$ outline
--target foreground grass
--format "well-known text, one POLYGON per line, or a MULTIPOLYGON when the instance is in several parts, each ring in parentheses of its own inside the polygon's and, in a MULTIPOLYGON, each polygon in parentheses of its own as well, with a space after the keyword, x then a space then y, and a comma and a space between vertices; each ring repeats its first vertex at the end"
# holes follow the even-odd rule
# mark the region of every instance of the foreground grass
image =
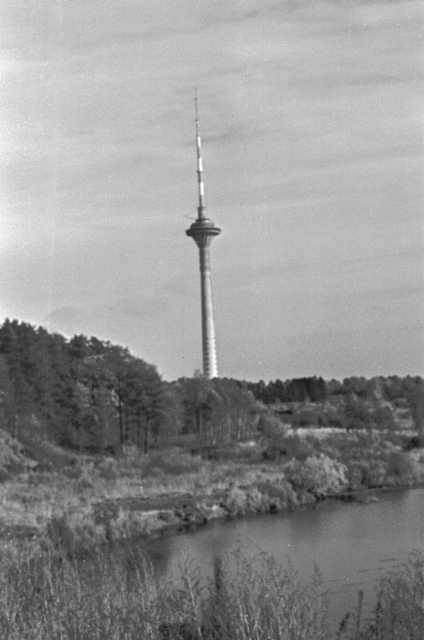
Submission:
POLYGON ((364 605, 362 592, 359 593, 358 603, 353 611, 348 612, 340 624, 336 640, 423 640, 424 636, 424 557, 423 553, 418 551, 411 554, 407 562, 393 570, 381 579, 377 587, 377 593, 376 604, 370 616, 363 616, 364 605))
POLYGON ((216 570, 214 578, 202 582, 197 571, 187 566, 179 584, 158 584, 149 565, 141 554, 127 548, 106 556, 97 553, 84 561, 64 559, 59 563, 51 555, 38 559, 22 553, 2 571, 0 594, 0 637, 6 640, 162 640, 166 638, 186 640, 245 640, 286 639, 323 640, 326 607, 325 598, 320 595, 319 577, 306 587, 301 587, 294 576, 287 574, 272 560, 262 557, 252 565, 239 554, 232 558, 232 576, 223 573, 221 564, 216 570))
POLYGON ((240 551, 216 562, 214 576, 205 580, 194 567, 186 566, 178 583, 160 583, 145 558, 135 547, 125 545, 105 555, 98 551, 83 560, 61 558, 49 554, 34 556, 27 548, 8 560, 3 556, 0 583, 0 637, 4 640, 318 640, 422 640, 424 627, 424 557, 416 552, 407 563, 383 579, 378 588, 377 606, 367 621, 362 620, 363 601, 347 614, 334 633, 330 633, 326 618, 328 601, 322 593, 322 584, 318 572, 312 577, 308 586, 302 586, 294 575, 283 570, 277 562, 262 554, 253 560, 245 558, 240 551))

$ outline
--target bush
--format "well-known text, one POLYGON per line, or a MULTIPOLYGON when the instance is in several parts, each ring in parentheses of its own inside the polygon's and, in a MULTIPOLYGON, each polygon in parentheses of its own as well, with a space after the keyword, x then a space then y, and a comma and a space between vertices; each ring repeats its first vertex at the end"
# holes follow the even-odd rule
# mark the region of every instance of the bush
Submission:
POLYGON ((300 427, 313 426, 317 426, 320 421, 322 426, 323 419, 321 415, 318 411, 310 409, 304 409, 295 414, 292 421, 292 428, 300 427))
POLYGON ((389 407, 385 406, 383 407, 377 407, 372 413, 372 421, 375 427, 388 430, 392 430, 395 429, 395 423, 392 410, 389 407))
POLYGON ((198 453, 203 460, 218 462, 236 461, 250 463, 260 462, 263 456, 263 449, 258 442, 252 440, 252 441, 232 443, 231 445, 225 446, 210 446, 202 447, 200 446, 192 449, 192 453, 198 453))
POLYGON ((107 526, 109 537, 113 540, 120 540, 139 537, 151 534, 153 532, 165 527, 166 524, 159 511, 150 512, 132 511, 128 509, 120 508, 115 519, 112 519, 107 526))
POLYGON ((120 474, 120 470, 118 462, 115 458, 107 458, 103 459, 97 467, 97 470, 100 478, 107 481, 112 481, 118 478, 120 474))
POLYGON ((291 435, 287 436, 285 433, 277 434, 279 433, 269 436, 264 453, 264 457, 273 460, 277 459, 282 456, 289 458, 294 458, 300 460, 306 460, 307 457, 313 455, 316 451, 317 442, 297 435, 291 435))
POLYGON ((277 484, 268 482, 262 482, 257 484, 257 487, 261 494, 267 497, 269 504, 270 511, 277 510, 281 510, 298 506, 298 500, 296 494, 293 489, 293 485, 284 478, 282 481, 277 484))
POLYGON ((347 470, 346 465, 333 460, 324 454, 318 456, 310 456, 303 463, 298 460, 293 460, 286 464, 284 468, 284 472, 287 478, 295 488, 309 492, 319 498, 329 496, 333 496, 341 494, 348 487, 348 481, 346 476, 347 470))
POLYGON ((418 462, 407 453, 401 452, 392 452, 389 456, 387 466, 388 479, 392 479, 396 485, 412 485, 420 483, 424 480, 424 470, 419 462, 418 462))
POLYGON ((63 555, 73 557, 86 554, 88 550, 92 550, 94 546, 105 542, 106 538, 106 533, 105 528, 101 525, 96 523, 92 509, 90 508, 82 512, 65 514, 58 516, 53 516, 47 525, 47 535, 48 545, 51 544, 63 555))
POLYGON ((377 458, 372 460, 363 460, 347 462, 347 476, 349 487, 350 489, 355 490, 367 488, 378 488, 384 486, 387 482, 387 472, 388 466, 386 461, 377 458))
POLYGON ((338 428, 346 428, 346 422, 345 418, 334 413, 335 414, 329 414, 327 418, 329 427, 338 428))
POLYGON ((225 508, 229 511, 231 515, 244 515, 250 513, 261 513, 269 511, 269 499, 261 493, 257 487, 250 487, 246 489, 238 487, 231 488, 231 490, 225 501, 225 508))
POLYGON ((287 424, 282 422, 279 417, 270 413, 266 413, 261 416, 258 426, 258 431, 266 438, 272 439, 277 438, 277 439, 286 435, 288 431, 288 427, 287 424))
POLYGON ((33 466, 28 458, 25 457, 25 453, 21 444, 14 438, 4 431, 0 429, 0 481, 6 481, 11 475, 15 475, 33 466))

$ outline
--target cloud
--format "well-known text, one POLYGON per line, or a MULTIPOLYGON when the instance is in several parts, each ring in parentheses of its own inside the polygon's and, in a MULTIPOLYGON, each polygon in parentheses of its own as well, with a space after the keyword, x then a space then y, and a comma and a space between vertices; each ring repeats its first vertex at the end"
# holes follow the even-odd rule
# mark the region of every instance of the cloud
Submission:
POLYGON ((370 325, 366 327, 353 327, 349 330, 340 330, 336 327, 323 326, 311 333, 294 335, 290 338, 287 361, 309 375, 317 373, 326 377, 339 377, 353 375, 371 376, 394 373, 393 363, 395 360, 398 375, 422 371, 423 352, 423 327, 412 323, 408 326, 398 326, 370 325))
POLYGON ((202 135, 202 140, 203 144, 214 144, 224 142, 243 141, 265 135, 268 133, 268 129, 259 123, 247 123, 244 125, 241 124, 228 127, 224 130, 222 130, 218 133, 212 134, 202 135))
POLYGON ((373 148, 352 150, 348 149, 342 152, 335 151, 331 155, 323 156, 314 160, 310 161, 310 170, 319 169, 334 171, 341 171, 348 167, 363 169, 366 166, 373 168, 377 168, 388 162, 422 161, 423 148, 418 137, 408 143, 395 145, 389 145, 373 148))
MULTIPOLYGON (((403 250, 397 249, 390 253, 378 252, 372 255, 365 255, 346 258, 337 261, 337 269, 345 272, 364 271, 369 272, 385 264, 390 266, 396 263, 404 262, 408 263, 412 261, 414 262, 419 260, 422 266, 424 259, 424 255, 423 248, 418 245, 413 245, 403 250)), ((402 291, 405 289, 395 288, 398 292, 402 291)), ((332 261, 331 268, 336 266, 332 261)), ((422 281, 422 275, 420 272, 421 279, 422 281)))
POLYGON ((156 297, 127 297, 119 300, 109 308, 110 312, 117 316, 124 316, 135 318, 154 318, 159 316, 169 310, 169 304, 164 298, 156 297))
POLYGON ((90 319, 90 315, 85 308, 75 305, 63 305, 52 310, 45 316, 41 322, 42 325, 48 328, 48 330, 61 332, 69 336, 74 334, 83 332, 80 327, 85 326, 90 319))
MULTIPOLYGON (((194 287, 194 281, 190 286, 185 282, 181 280, 172 280, 162 286, 161 290, 164 294, 172 296, 183 297, 187 296, 192 294, 194 287)), ((197 286, 196 287, 197 292, 197 286)))

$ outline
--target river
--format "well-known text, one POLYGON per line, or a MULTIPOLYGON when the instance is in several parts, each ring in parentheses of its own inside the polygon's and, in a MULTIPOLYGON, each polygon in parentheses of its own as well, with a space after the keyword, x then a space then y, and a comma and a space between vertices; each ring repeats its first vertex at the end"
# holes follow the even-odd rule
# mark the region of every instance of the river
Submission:
POLYGON ((375 586, 379 578, 390 569, 403 562, 414 549, 424 550, 424 487, 405 491, 378 493, 378 501, 363 504, 328 501, 317 506, 289 513, 256 516, 228 521, 215 521, 196 531, 184 533, 155 542, 148 546, 148 552, 161 576, 178 578, 182 563, 190 559, 206 575, 212 573, 213 559, 217 553, 224 554, 238 547, 252 557, 261 550, 276 558, 286 566, 291 565, 302 581, 308 581, 316 564, 322 573, 325 589, 330 591, 330 603, 329 619, 332 626, 336 625, 347 611, 356 607, 358 590, 364 590, 366 606, 370 609, 375 601, 375 586))

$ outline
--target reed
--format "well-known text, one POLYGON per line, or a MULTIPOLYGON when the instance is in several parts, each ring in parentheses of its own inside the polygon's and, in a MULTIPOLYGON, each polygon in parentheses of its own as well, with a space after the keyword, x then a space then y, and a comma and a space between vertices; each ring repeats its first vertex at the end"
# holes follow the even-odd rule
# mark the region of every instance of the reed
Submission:
POLYGON ((363 610, 363 592, 359 592, 358 604, 355 609, 347 614, 340 624, 336 640, 423 640, 424 636, 424 553, 417 551, 411 554, 406 563, 398 566, 381 579, 377 587, 376 605, 370 615, 364 617, 363 610))
POLYGON ((333 637, 338 640, 422 640, 424 625, 424 555, 417 552, 404 564, 383 578, 378 587, 377 603, 373 612, 364 616, 363 593, 359 598, 357 608, 343 618, 338 629, 331 635, 327 621, 328 597, 324 594, 320 574, 316 570, 308 585, 302 585, 293 572, 283 569, 278 562, 263 553, 249 559, 239 550, 227 557, 216 557, 212 575, 205 579, 198 568, 186 563, 177 582, 160 579, 138 546, 125 544, 99 548, 79 558, 62 557, 49 551, 43 554, 34 554, 28 546, 0 558, 0 637, 4 640, 329 640, 333 637))
POLYGON ((181 640, 324 640, 326 602, 321 593, 319 575, 306 587, 300 585, 295 575, 285 572, 276 562, 264 556, 258 556, 252 563, 239 552, 232 556, 231 574, 221 567, 229 565, 226 559, 222 566, 217 559, 214 575, 208 580, 201 579, 198 571, 190 566, 185 567, 178 583, 160 583, 148 561, 136 547, 122 545, 111 553, 96 552, 85 558, 75 559, 58 558, 51 554, 35 557, 24 551, 3 567, 0 594, 0 637, 4 640, 162 640, 166 639, 181 640))

